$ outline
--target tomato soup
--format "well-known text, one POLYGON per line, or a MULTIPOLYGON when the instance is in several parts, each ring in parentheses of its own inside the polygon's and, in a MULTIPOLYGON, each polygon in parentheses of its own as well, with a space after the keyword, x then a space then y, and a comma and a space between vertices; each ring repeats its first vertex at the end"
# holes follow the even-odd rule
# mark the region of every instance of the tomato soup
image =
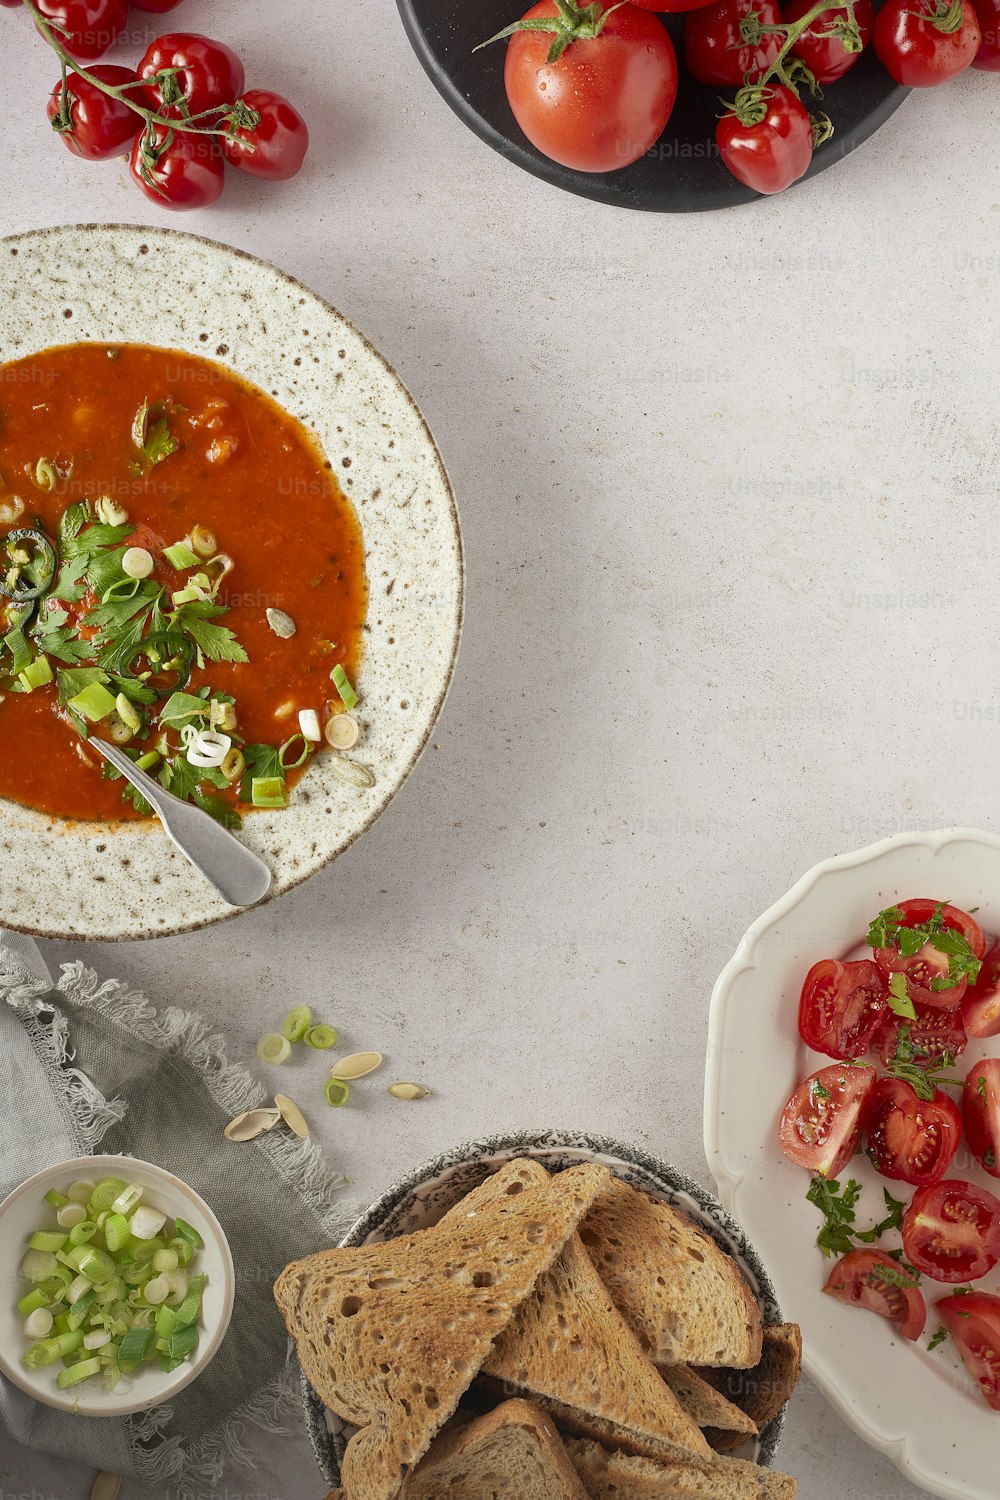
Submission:
POLYGON ((267 396, 211 361, 148 347, 81 344, 49 350, 0 369, 0 795, 50 814, 73 819, 129 819, 149 811, 122 797, 126 782, 108 777, 89 737, 110 738, 175 793, 218 810, 284 805, 284 793, 324 742, 348 747, 367 597, 361 529, 327 459, 305 428, 267 396), (224 775, 216 758, 228 740, 224 775), (335 717, 341 738, 328 734, 335 717))

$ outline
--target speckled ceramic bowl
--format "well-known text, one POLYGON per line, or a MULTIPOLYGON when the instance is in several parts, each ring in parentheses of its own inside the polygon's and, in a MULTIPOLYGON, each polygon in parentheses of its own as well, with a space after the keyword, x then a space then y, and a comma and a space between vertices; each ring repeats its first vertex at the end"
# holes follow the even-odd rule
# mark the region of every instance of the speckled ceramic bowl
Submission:
MULTIPOLYGON (((347 1247, 381 1242, 436 1224, 452 1206, 511 1158, 535 1156, 553 1173, 587 1161, 600 1162, 625 1182, 675 1205, 699 1223, 724 1251, 735 1259, 759 1302, 765 1324, 784 1321, 768 1273, 743 1231, 719 1201, 690 1177, 643 1150, 600 1136, 553 1131, 490 1137, 465 1143, 423 1165, 389 1188, 354 1225, 341 1243, 347 1247)), ((306 1378, 302 1377, 303 1404, 307 1429, 323 1478, 332 1488, 340 1484, 340 1465, 349 1431, 326 1408, 306 1378)), ((738 1455, 768 1467, 772 1466, 784 1423, 784 1410, 738 1455)))
MULTIPOLYGON (((360 683, 365 763, 374 774, 375 786, 362 791, 335 778, 328 757, 318 756, 285 811, 256 813, 245 820, 243 837, 275 870, 274 895, 284 893, 340 854, 385 808, 415 764, 443 704, 457 653, 463 606, 463 563, 458 516, 444 467, 429 430, 404 385, 368 341, 329 304, 270 265, 220 244, 171 231, 125 226, 82 226, 35 232, 0 241, 0 363, 53 346, 85 340, 154 344, 216 359, 268 393, 317 435, 362 523, 370 596, 360 683)), ((0 924, 45 937, 127 939, 188 931, 233 914, 168 842, 158 824, 104 824, 55 820, 0 800, 0 924)))

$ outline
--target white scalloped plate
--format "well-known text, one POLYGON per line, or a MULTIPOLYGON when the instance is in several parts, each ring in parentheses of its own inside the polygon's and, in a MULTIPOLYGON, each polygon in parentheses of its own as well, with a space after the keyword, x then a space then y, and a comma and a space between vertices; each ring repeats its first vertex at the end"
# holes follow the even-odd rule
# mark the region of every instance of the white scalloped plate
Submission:
MULTIPOLYGON (((947 1500, 997 1500, 1000 1416, 986 1406, 949 1341, 928 1354, 926 1336, 914 1346, 898 1339, 884 1319, 839 1305, 820 1291, 830 1265, 814 1246, 819 1217, 805 1197, 809 1176, 785 1161, 776 1142, 780 1110, 798 1082, 828 1061, 805 1047, 797 1032, 798 997, 807 968, 821 957, 859 956, 869 918, 894 900, 917 896, 940 897, 965 908, 979 906, 978 919, 988 933, 1000 932, 1000 837, 968 828, 903 834, 817 865, 749 929, 715 986, 711 1006, 704 1123, 706 1153, 723 1203, 739 1221, 767 1264, 786 1317, 803 1326, 805 1369, 846 1421, 920 1487, 947 1500)), ((910 1195, 905 1184, 885 1184, 864 1157, 855 1157, 849 1173, 865 1184, 857 1223, 881 1217, 883 1184, 901 1198, 910 1195)), ((957 1067, 962 1075, 976 1058, 1000 1052, 1000 1039, 971 1045, 957 1067)), ((952 1172, 996 1189, 996 1182, 960 1158, 952 1172)), ((937 1327, 932 1302, 949 1289, 926 1281, 929 1334, 937 1327)), ((977 1285, 983 1290, 1000 1291, 1000 1276, 996 1272, 977 1285)), ((900 1242, 887 1235, 888 1249, 900 1242)))
MULTIPOLYGON (((242 838, 271 864, 277 897, 341 854, 385 809, 417 761, 443 704, 456 659, 462 618, 464 573, 458 516, 443 463, 425 422, 402 381, 362 334, 328 303, 274 267, 222 244, 170 230, 117 225, 84 225, 38 231, 0 240, 0 363, 78 340, 151 344, 211 358, 266 391, 317 435, 361 521, 369 590, 364 653, 358 680, 365 762, 376 778, 369 790, 346 785, 333 774, 332 757, 318 756, 283 812, 257 812, 246 819, 242 838)), ((69 822, 0 800, 0 923, 38 936, 95 939, 139 938, 191 930, 234 914, 165 838, 157 823, 69 822)))

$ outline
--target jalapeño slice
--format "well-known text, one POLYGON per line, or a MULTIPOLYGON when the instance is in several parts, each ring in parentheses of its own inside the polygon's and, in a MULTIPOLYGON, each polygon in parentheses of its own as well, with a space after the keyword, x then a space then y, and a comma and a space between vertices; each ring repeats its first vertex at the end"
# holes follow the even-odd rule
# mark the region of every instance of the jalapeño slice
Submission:
POLYGON ((153 632, 132 646, 121 659, 119 670, 121 675, 140 680, 161 698, 168 698, 175 692, 184 690, 189 681, 194 659, 194 644, 186 635, 176 631, 153 632), (142 674, 133 669, 135 665, 143 657, 146 662, 146 669, 142 674))
POLYGON ((46 592, 54 581, 58 561, 55 547, 41 530, 34 528, 21 528, 8 533, 0 545, 0 593, 18 603, 36 600, 46 592))

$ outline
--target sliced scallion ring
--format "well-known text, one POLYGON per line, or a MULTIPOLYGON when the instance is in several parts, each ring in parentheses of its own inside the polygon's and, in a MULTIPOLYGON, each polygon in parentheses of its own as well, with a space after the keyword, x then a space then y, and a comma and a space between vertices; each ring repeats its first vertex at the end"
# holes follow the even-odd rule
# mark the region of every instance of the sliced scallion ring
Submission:
POLYGON ((318 1024, 309 1027, 304 1036, 304 1041, 308 1047, 318 1050, 326 1050, 335 1045, 338 1039, 338 1033, 336 1029, 328 1025, 318 1024))
POLYGON ((291 1043, 296 1043, 304 1039, 312 1024, 312 1010, 307 1004, 300 1004, 293 1008, 286 1017, 282 1029, 283 1036, 291 1043))
POLYGON ((358 697, 347 676, 342 665, 338 663, 330 673, 333 684, 347 709, 351 710, 357 706, 358 697))
POLYGON ((331 1077, 327 1081, 324 1089, 324 1093, 327 1103, 332 1107, 341 1107, 348 1101, 350 1091, 347 1083, 340 1079, 331 1077))
POLYGON ((257 1055, 260 1060, 270 1065, 278 1065, 284 1063, 291 1053, 291 1043, 283 1036, 276 1033, 271 1033, 262 1037, 257 1046, 257 1055))
POLYGON ((279 750, 279 762, 283 770, 297 769, 303 765, 310 754, 311 746, 305 735, 301 733, 297 733, 284 743, 279 750), (293 748, 297 742, 301 742, 301 751, 296 760, 290 759, 293 748))

